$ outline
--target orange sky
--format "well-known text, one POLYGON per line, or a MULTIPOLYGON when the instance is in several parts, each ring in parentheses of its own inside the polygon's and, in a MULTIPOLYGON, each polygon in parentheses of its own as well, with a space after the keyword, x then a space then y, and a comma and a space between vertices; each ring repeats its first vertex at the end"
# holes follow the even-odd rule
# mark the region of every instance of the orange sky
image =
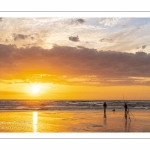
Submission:
POLYGON ((149 44, 150 20, 149 18, 0 18, 0 34, 2 35, 0 39, 0 99, 88 99, 92 100, 99 99, 123 99, 123 95, 128 99, 150 99, 149 90, 150 92, 150 48, 149 44))
POLYGON ((80 99, 85 100, 118 100, 123 100, 123 95, 125 97, 124 98, 130 100, 130 99, 135 100, 148 100, 150 99, 149 90, 150 92, 150 87, 148 86, 79 86, 81 85, 75 86, 67 85, 51 84, 47 83, 43 84, 39 83, 38 85, 40 85, 40 89, 38 93, 33 93, 32 89, 32 85, 33 86, 37 84, 18 83, 20 84, 1 84, 1 88, 0 95, 1 99, 47 99, 66 100, 76 100, 80 99))

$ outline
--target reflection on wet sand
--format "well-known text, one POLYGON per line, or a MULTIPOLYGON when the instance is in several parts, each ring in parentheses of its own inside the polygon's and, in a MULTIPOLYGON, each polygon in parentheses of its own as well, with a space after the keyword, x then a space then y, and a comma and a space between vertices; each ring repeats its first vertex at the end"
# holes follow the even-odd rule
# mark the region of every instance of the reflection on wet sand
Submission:
POLYGON ((129 116, 129 118, 125 117, 125 123, 124 121, 125 125, 125 132, 130 132, 130 128, 131 120, 129 116))
POLYGON ((37 128, 38 118, 38 113, 37 112, 33 112, 33 132, 36 133, 37 132, 37 128))
POLYGON ((104 114, 104 118, 108 117, 106 116, 108 115, 104 114))
POLYGON ((107 120, 105 116, 104 118, 104 126, 105 128, 107 124, 107 120))
POLYGON ((90 110, 84 111, 86 110, 82 111, 33 111, 7 112, 2 112, 1 110, 0 119, 0 132, 35 132, 33 133, 40 132, 150 132, 150 110, 144 111, 133 111, 132 109, 132 114, 127 114, 129 115, 125 120, 124 114, 124 110, 117 110, 117 112, 113 113, 112 110, 107 110, 107 116, 104 116, 103 110, 97 111, 93 110, 89 111, 90 110))

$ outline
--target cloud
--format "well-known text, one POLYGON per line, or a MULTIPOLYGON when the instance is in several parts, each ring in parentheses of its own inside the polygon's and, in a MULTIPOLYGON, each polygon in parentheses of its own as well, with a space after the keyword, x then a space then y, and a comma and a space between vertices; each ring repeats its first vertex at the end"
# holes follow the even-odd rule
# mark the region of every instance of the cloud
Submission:
POLYGON ((79 37, 78 36, 76 37, 70 36, 69 39, 70 41, 77 42, 79 41, 79 37))
POLYGON ((117 18, 113 17, 115 18, 100 18, 99 20, 99 24, 103 25, 107 27, 112 27, 118 25, 122 26, 123 27, 127 27, 129 22, 134 19, 132 18, 117 18))
MULTIPOLYGON (((117 32, 112 33, 112 34, 110 33, 109 35, 105 35, 106 39, 113 39, 113 43, 109 45, 105 45, 105 46, 100 48, 103 50, 113 50, 118 51, 131 52, 129 51, 135 52, 137 48, 138 49, 143 49, 142 46, 146 44, 147 46, 150 45, 145 43, 149 43, 149 39, 146 37, 148 37, 147 32, 143 33, 142 31, 142 36, 140 35, 141 33, 138 32, 140 32, 138 28, 139 27, 131 27, 129 28, 125 28, 127 29, 120 30, 117 32), (133 40, 134 38, 134 42, 133 40)), ((148 48, 147 51, 148 53, 148 48)))
POLYGON ((143 45, 142 48, 143 49, 145 49, 147 45, 143 45))
POLYGON ((25 82, 50 82, 62 84, 82 84, 105 85, 150 85, 150 55, 144 52, 130 53, 111 51, 98 51, 95 49, 91 49, 81 46, 77 47, 61 46, 56 45, 50 49, 44 49, 40 47, 18 48, 13 45, 0 45, 0 80, 21 80, 25 82))
POLYGON ((77 19, 73 19, 70 21, 70 25, 71 24, 77 25, 85 23, 85 20, 81 18, 77 19))
MULTIPOLYGON (((71 44, 72 46, 78 44, 77 42, 71 43, 68 39, 70 36, 75 37, 79 34, 80 45, 85 46, 91 48, 96 48, 99 50, 104 50, 127 51, 137 51, 134 49, 138 46, 141 46, 145 44, 149 43, 149 32, 150 28, 148 23, 144 22, 144 18, 137 18, 133 19, 130 23, 126 22, 127 18, 79 18, 3 18, 3 21, 1 23, 1 35, 2 35, 0 40, 1 44, 6 44, 5 39, 8 39, 7 44, 16 44, 18 48, 28 45, 40 46, 46 48, 52 47, 53 43, 56 43, 63 46, 66 45, 71 44), (124 25, 128 26, 125 28, 121 27, 124 25), (102 39, 103 43, 98 41, 102 39), (87 45, 86 41, 90 42, 87 45), (114 40, 112 43, 110 39, 114 40), (12 33, 16 34, 12 36, 12 33), (144 27, 141 25, 146 25, 144 27)), ((146 46, 146 51, 150 51, 149 50, 146 46)), ((75 38, 70 38, 73 39, 75 38)))
POLYGON ((112 39, 102 38, 104 39, 100 39, 100 42, 108 43, 112 43, 113 41, 113 39, 112 39))
POLYGON ((27 36, 29 35, 19 34, 13 34, 14 40, 14 41, 19 40, 23 40, 29 37, 27 36))
POLYGON ((104 24, 102 25, 107 26, 111 27, 116 25, 120 23, 121 22, 121 18, 100 18, 99 20, 99 24, 104 24))
POLYGON ((144 49, 148 46, 146 45, 142 45, 141 47, 137 47, 137 49, 144 49))

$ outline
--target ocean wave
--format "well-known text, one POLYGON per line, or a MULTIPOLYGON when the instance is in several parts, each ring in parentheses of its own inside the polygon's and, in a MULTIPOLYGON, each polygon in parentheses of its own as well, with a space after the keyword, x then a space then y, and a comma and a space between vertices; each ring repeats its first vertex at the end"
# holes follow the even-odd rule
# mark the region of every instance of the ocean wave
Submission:
MULTIPOLYGON (((104 100, 84 100, 86 101, 80 100, 73 101, 65 100, 67 101, 57 100, 58 101, 50 100, 0 100, 0 110, 83 110, 92 109, 90 110, 97 109, 103 109, 103 106, 104 100)), ((150 109, 150 101, 146 100, 145 101, 141 100, 143 101, 128 101, 127 103, 129 107, 129 108, 136 109, 150 109)), ((119 101, 113 100, 115 101, 111 100, 110 101, 106 101, 107 103, 107 109, 124 109, 124 101, 118 100, 119 101)))

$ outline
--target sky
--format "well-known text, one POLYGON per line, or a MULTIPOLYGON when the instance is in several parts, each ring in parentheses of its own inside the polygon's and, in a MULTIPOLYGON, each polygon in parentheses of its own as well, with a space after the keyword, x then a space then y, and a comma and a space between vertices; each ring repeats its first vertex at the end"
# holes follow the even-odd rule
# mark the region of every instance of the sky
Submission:
POLYGON ((46 99, 69 100, 88 100, 113 100, 127 98, 125 99, 138 100, 149 100, 150 98, 150 45, 150 18, 70 18, 66 17, 62 18, 23 18, 0 18, 0 95, 0 99, 46 99))

